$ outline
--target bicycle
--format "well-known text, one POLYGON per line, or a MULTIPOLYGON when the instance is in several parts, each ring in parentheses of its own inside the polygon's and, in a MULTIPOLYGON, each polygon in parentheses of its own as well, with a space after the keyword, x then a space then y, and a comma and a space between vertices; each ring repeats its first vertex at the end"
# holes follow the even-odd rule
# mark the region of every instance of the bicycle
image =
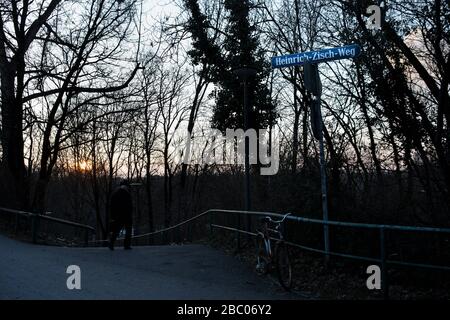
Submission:
POLYGON ((284 241, 283 232, 279 230, 286 217, 291 213, 287 213, 281 220, 273 220, 269 217, 260 218, 262 225, 262 229, 257 231, 257 261, 256 270, 259 275, 264 275, 276 268, 279 282, 285 290, 290 291, 292 284, 292 269, 289 256, 289 253, 284 241), (277 239, 272 251, 271 235, 275 235, 277 239))

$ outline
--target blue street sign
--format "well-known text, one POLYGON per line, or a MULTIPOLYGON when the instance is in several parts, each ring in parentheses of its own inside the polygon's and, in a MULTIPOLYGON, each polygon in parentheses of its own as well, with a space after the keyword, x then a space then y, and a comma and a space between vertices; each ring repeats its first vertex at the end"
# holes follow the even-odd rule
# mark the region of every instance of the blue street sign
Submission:
POLYGON ((318 63, 327 61, 343 59, 354 58, 359 56, 361 52, 361 47, 357 44, 340 47, 300 53, 294 54, 275 57, 272 58, 272 68, 281 68, 294 66, 301 65, 307 63, 318 63))

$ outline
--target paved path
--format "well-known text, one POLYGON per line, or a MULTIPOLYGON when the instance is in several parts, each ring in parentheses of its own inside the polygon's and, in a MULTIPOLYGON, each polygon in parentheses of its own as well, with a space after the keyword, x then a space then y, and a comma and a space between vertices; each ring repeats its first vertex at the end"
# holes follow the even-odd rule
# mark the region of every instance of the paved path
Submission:
POLYGON ((300 297, 284 291, 270 279, 257 276, 250 267, 223 253, 203 245, 135 247, 132 251, 125 251, 121 248, 111 251, 105 248, 71 248, 34 245, 13 240, 0 235, 0 299, 209 299, 299 299, 300 297), (67 290, 66 281, 70 275, 65 273, 68 265, 78 265, 81 269, 81 290, 67 290))

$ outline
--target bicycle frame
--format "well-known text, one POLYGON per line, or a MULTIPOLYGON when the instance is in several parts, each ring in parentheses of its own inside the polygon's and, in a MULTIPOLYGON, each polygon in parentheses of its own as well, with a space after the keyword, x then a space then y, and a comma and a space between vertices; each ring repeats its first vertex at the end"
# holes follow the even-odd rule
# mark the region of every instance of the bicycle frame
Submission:
POLYGON ((257 231, 258 242, 257 245, 258 249, 256 269, 258 273, 263 274, 270 272, 274 269, 277 271, 279 282, 286 290, 290 290, 292 282, 292 276, 291 265, 289 259, 289 255, 284 244, 283 230, 279 230, 288 214, 286 214, 281 220, 277 221, 272 220, 270 217, 265 217, 261 219, 262 224, 262 228, 257 231), (288 271, 286 279, 285 266, 286 259, 281 263, 281 256, 287 259, 287 268, 288 271), (275 245, 272 249, 272 240, 275 240, 275 245))
POLYGON ((270 234, 278 235, 277 236, 277 240, 276 245, 280 244, 279 243, 284 241, 283 233, 282 233, 279 229, 281 225, 289 214, 288 212, 282 219, 278 221, 274 221, 269 218, 269 219, 264 222, 264 225, 263 230, 259 230, 258 229, 257 234, 262 236, 264 240, 265 249, 268 256, 272 261, 273 257, 273 253, 270 234), (276 228, 271 228, 269 227, 269 223, 274 225, 275 227, 276 228))

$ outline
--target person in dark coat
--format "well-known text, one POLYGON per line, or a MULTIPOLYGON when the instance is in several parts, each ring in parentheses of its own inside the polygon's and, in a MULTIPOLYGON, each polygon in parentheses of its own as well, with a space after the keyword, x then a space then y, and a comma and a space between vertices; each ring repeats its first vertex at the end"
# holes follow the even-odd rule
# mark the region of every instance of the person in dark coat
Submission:
POLYGON ((126 250, 131 249, 132 216, 132 199, 130 191, 130 185, 127 180, 123 180, 120 185, 113 193, 111 197, 110 205, 111 211, 111 231, 109 243, 109 248, 114 251, 114 244, 120 231, 125 227, 125 234, 124 249, 126 250))

